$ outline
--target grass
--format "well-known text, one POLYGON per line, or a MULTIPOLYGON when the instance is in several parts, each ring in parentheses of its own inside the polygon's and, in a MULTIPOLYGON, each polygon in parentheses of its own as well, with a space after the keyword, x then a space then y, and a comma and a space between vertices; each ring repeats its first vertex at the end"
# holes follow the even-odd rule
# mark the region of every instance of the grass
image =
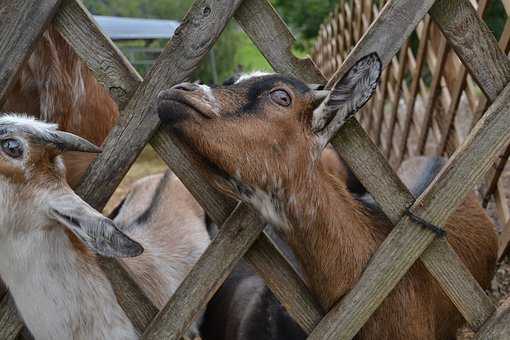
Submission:
POLYGON ((241 31, 241 37, 237 52, 236 53, 236 59, 239 65, 242 65, 244 71, 248 72, 257 70, 270 72, 272 69, 270 65, 264 57, 258 50, 254 45, 249 38, 245 33, 241 31))

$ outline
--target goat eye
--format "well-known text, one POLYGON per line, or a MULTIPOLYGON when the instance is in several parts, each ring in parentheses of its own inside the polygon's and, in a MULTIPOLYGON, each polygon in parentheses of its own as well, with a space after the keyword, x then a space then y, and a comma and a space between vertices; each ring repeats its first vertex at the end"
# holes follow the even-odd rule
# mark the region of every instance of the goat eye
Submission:
POLYGON ((23 149, 22 145, 18 140, 12 139, 6 139, 1 142, 1 145, 2 149, 9 157, 14 158, 20 158, 23 154, 23 149))
POLYGON ((277 104, 281 106, 289 106, 291 103, 291 98, 287 91, 280 89, 276 90, 275 90, 270 93, 271 99, 277 104))

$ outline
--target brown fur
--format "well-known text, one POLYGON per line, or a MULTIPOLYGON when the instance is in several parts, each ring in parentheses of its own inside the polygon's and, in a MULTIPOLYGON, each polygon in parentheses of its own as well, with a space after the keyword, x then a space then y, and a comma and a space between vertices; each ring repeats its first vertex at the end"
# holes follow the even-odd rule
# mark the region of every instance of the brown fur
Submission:
MULTIPOLYGON (((343 181, 337 179, 323 162, 317 161, 317 141, 310 124, 313 108, 313 95, 297 82, 267 76, 248 80, 236 85, 211 89, 211 93, 206 95, 200 89, 190 87, 185 91, 177 89, 162 93, 158 105, 159 115, 177 137, 189 145, 211 165, 213 171, 206 174, 218 189, 256 205, 258 192, 263 192, 271 201, 279 218, 267 210, 267 203, 259 209, 271 223, 283 220, 280 226, 301 262, 313 290, 326 310, 341 299, 356 283, 371 257, 388 234, 392 226, 384 217, 373 213, 351 195, 343 181), (291 98, 291 106, 282 106, 272 99, 271 92, 281 89, 287 91, 291 98), (215 114, 200 113, 208 109, 211 95, 216 99, 215 114)), ((457 328, 461 325, 463 319, 436 282, 421 264, 416 263, 358 334, 358 339, 454 339, 457 328)), ((482 287, 487 289, 495 268, 497 245, 494 226, 478 203, 471 194, 459 207, 445 225, 450 243, 482 287)))
MULTIPOLYGON (((61 130, 76 134, 89 140, 97 145, 101 145, 115 123, 119 113, 117 106, 109 94, 95 79, 92 73, 54 27, 50 27, 38 43, 33 53, 18 75, 18 79, 7 96, 7 100, 2 109, 6 112, 19 112, 28 114, 49 122, 57 123, 61 130)), ((77 185, 88 166, 95 156, 81 153, 70 153, 64 155, 69 183, 73 186, 77 185)))

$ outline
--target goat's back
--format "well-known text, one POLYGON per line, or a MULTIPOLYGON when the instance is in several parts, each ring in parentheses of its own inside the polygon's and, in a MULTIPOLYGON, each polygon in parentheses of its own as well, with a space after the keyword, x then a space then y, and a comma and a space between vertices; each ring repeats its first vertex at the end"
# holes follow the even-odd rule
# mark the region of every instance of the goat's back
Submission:
POLYGON ((164 174, 152 175, 139 180, 134 184, 122 203, 116 210, 114 220, 121 230, 143 245, 145 250, 142 255, 134 258, 125 258, 121 260, 147 295, 158 308, 162 308, 166 303, 209 244, 210 240, 205 225, 204 211, 180 181, 172 172, 168 171, 164 174))

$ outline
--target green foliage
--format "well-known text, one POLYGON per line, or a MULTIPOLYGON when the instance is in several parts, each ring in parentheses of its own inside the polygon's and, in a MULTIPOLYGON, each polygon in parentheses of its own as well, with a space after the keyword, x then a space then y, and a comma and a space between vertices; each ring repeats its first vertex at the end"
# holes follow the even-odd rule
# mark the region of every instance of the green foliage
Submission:
POLYGON ((338 0, 272 0, 273 4, 297 36, 298 40, 304 39, 307 40, 315 38, 321 25, 338 2, 338 0))
POLYGON ((106 15, 126 17, 131 17, 154 18, 179 20, 182 18, 193 2, 193 0, 116 0, 84 0, 83 2, 88 9, 94 14, 99 15, 106 15))
MULTIPOLYGON (((270 66, 246 35, 235 23, 231 23, 227 27, 213 48, 217 77, 220 82, 229 77, 237 71, 270 70, 270 66)), ((194 0, 83 0, 86 7, 94 14, 127 17, 155 18, 177 20, 182 19, 192 4, 194 0)), ((214 81, 212 60, 209 55, 203 61, 193 78, 209 83, 214 81)), ((145 45, 141 41, 134 42, 119 42, 118 44, 122 49, 135 46, 140 47, 145 45)), ((154 41, 145 46, 162 48, 166 45, 166 41, 154 41)), ((138 71, 143 74, 148 70, 149 65, 137 65, 138 71)))
POLYGON ((493 32, 498 39, 503 30, 505 24, 506 18, 506 13, 502 1, 490 1, 487 9, 485 13, 484 18, 489 27, 493 32))

